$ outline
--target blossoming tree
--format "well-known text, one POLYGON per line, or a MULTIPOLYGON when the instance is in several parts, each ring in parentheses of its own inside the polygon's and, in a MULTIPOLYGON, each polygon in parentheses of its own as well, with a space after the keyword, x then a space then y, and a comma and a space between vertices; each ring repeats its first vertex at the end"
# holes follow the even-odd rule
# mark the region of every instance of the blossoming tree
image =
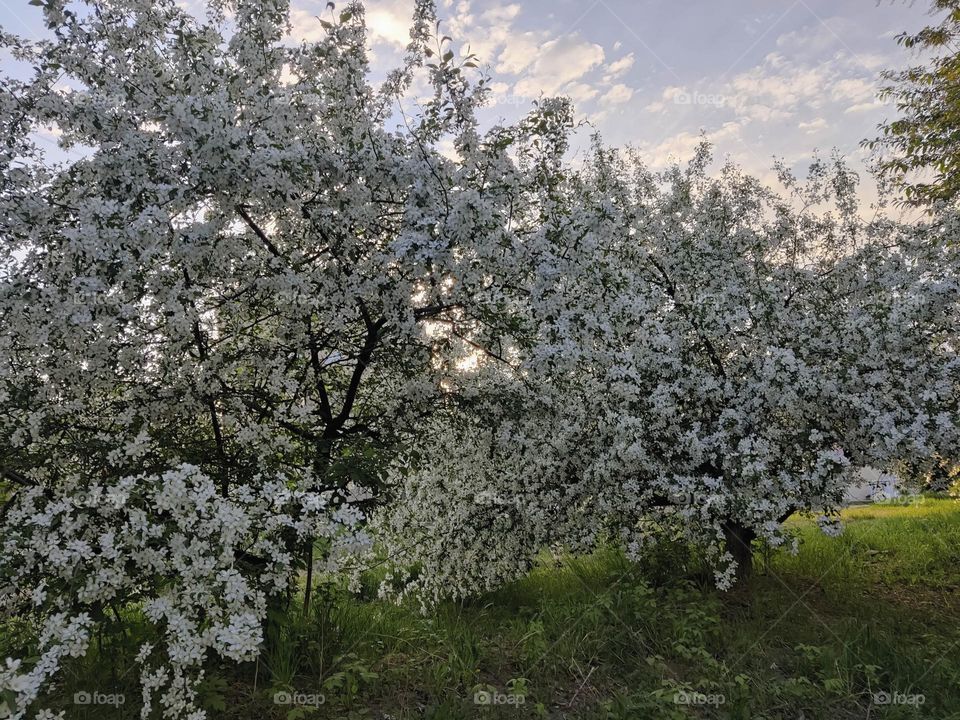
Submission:
POLYGON ((854 177, 840 165, 817 162, 805 185, 781 171, 790 196, 781 198, 732 166, 710 179, 706 148, 686 167, 652 174, 633 156, 608 150, 597 144, 592 160, 578 173, 568 168, 541 232, 555 239, 538 245, 543 258, 525 306, 534 335, 520 351, 522 412, 500 423, 466 418, 463 430, 443 438, 418 471, 397 477, 411 501, 389 506, 378 519, 392 538, 419 536, 422 541, 403 558, 421 568, 411 587, 440 595, 489 587, 528 567, 545 544, 557 543, 577 551, 612 539, 637 552, 656 538, 684 536, 712 548, 718 583, 725 588, 750 570, 752 541, 758 536, 776 545, 785 542, 782 521, 797 510, 817 513, 826 532, 839 530, 834 515, 860 465, 888 466, 908 458, 921 463, 955 455, 960 443, 960 369, 955 330, 960 326, 960 270, 956 217, 950 213, 919 227, 859 218, 854 177))
POLYGON ((140 607, 162 642, 141 649, 145 718, 160 704, 166 716, 200 718, 195 691, 209 653, 241 661, 257 655, 267 607, 306 571, 307 604, 315 559, 328 568, 368 543, 361 521, 368 504, 380 500, 380 458, 416 445, 426 419, 461 401, 445 382, 468 349, 498 358, 500 284, 513 280, 508 185, 500 181, 511 164, 494 134, 486 140, 477 133, 474 112, 484 87, 468 85, 446 39, 436 37, 432 2, 417 2, 406 61, 377 87, 369 80, 362 4, 351 3, 325 21, 326 37, 315 44, 291 41, 285 0, 210 2, 205 21, 187 14, 175 1, 41 2, 50 37, 32 42, 4 32, 1 43, 29 72, 4 79, 0 96, 0 233, 0 471, 3 483, 0 608, 40 622, 39 661, 8 660, 0 672, 0 686, 18 719, 26 714, 67 657, 84 654, 95 626, 127 606, 140 607), (412 118, 402 113, 402 101, 418 73, 433 90, 412 118), (37 134, 52 131, 81 158, 67 162, 45 151, 37 134), (453 140, 458 160, 437 152, 441 140, 453 140))

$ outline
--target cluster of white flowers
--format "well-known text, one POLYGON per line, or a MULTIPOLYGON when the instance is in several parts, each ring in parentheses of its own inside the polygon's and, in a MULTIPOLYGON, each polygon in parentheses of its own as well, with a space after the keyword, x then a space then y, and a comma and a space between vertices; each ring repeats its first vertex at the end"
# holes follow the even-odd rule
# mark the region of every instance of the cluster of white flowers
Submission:
POLYGON ((81 657, 87 650, 92 622, 88 613, 82 612, 71 617, 65 611, 49 615, 44 622, 40 637, 40 644, 43 649, 41 656, 27 669, 21 671, 22 661, 8 658, 4 668, 0 669, 0 689, 6 693, 12 692, 16 698, 13 708, 6 707, 14 719, 25 716, 23 710, 18 711, 18 707, 25 707, 37 697, 43 686, 58 670, 63 657, 81 657))
POLYGON ((115 485, 69 485, 25 490, 8 512, 2 544, 0 610, 10 613, 40 613, 45 617, 39 643, 43 654, 31 668, 11 659, 0 677, 0 689, 16 693, 14 718, 21 717, 65 656, 77 657, 85 653, 93 624, 108 611, 129 603, 142 603, 143 616, 157 628, 163 644, 144 647, 139 659, 143 667, 145 718, 155 692, 164 689, 164 706, 175 716, 196 713, 194 687, 202 676, 202 664, 210 652, 238 661, 254 659, 259 651, 269 595, 288 588, 296 569, 287 550, 291 533, 299 539, 326 537, 335 545, 356 540, 353 526, 330 522, 330 507, 337 502, 333 491, 321 494, 293 489, 281 479, 236 487, 229 497, 222 497, 211 479, 194 466, 183 465, 159 475, 126 476, 115 485))

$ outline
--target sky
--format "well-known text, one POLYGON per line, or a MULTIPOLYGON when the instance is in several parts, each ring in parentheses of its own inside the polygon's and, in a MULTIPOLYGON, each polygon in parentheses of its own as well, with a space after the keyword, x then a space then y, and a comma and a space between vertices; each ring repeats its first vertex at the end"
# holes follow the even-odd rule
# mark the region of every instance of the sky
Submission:
MULTIPOLYGON (((817 149, 824 155, 836 149, 860 171, 867 153, 859 143, 877 135, 878 122, 895 115, 894 109, 876 99, 880 71, 916 61, 896 43, 896 35, 931 23, 928 0, 541 0, 438 0, 443 33, 451 36, 459 52, 475 52, 492 83, 491 106, 484 112, 483 122, 510 121, 522 116, 537 97, 561 94, 572 97, 580 115, 601 133, 609 145, 635 145, 650 166, 657 168, 690 158, 702 132, 714 144, 717 158, 733 160, 766 181, 772 181, 775 156, 801 173, 817 149)), ((392 68, 406 46, 413 0, 368 0, 366 4, 374 67, 392 68)), ((0 26, 26 36, 42 33, 39 10, 24 0, 0 0, 0 26)), ((322 32, 318 17, 329 13, 326 0, 293 0, 293 35, 310 40, 322 32)))
MULTIPOLYGON (((610 145, 635 144, 652 167, 689 159, 702 133, 713 142, 718 159, 730 158, 771 183, 775 156, 802 173, 817 149, 824 155, 836 149, 861 171, 867 155, 860 141, 877 136, 877 125, 896 111, 877 99, 881 71, 917 61, 895 41, 898 34, 919 29, 931 21, 926 0, 914 3, 867 0, 533 0, 518 2, 493 0, 454 0, 444 3, 445 27, 456 40, 467 40, 488 67, 494 84, 493 111, 507 120, 522 113, 540 93, 571 95, 581 115, 592 122, 610 145)), ((409 0, 385 0, 369 4, 375 40, 383 47, 406 39, 399 18, 409 11, 409 0)))

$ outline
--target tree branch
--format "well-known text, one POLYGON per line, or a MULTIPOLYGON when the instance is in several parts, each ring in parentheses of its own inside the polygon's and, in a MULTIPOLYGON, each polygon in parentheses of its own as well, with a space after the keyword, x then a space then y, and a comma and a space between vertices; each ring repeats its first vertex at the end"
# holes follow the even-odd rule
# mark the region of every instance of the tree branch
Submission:
POLYGON ((380 337, 380 331, 386 322, 382 319, 373 322, 364 305, 361 302, 360 311, 366 326, 366 338, 357 359, 340 413, 333 420, 332 427, 339 430, 349 417, 353 407, 362 377, 369 364, 380 337))
POLYGON ((282 257, 282 254, 269 238, 248 213, 245 206, 238 204, 236 207, 237 211, 249 227, 264 244, 271 253, 277 257, 282 257))

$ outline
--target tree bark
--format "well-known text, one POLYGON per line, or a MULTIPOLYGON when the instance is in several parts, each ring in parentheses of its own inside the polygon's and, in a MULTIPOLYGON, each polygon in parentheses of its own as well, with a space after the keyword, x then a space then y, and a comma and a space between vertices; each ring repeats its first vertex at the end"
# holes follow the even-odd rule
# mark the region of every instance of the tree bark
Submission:
POLYGON ((736 585, 744 584, 752 576, 753 562, 753 553, 752 542, 756 537, 756 533, 750 528, 734 520, 727 520, 722 526, 727 550, 730 552, 737 564, 736 573, 736 585))

